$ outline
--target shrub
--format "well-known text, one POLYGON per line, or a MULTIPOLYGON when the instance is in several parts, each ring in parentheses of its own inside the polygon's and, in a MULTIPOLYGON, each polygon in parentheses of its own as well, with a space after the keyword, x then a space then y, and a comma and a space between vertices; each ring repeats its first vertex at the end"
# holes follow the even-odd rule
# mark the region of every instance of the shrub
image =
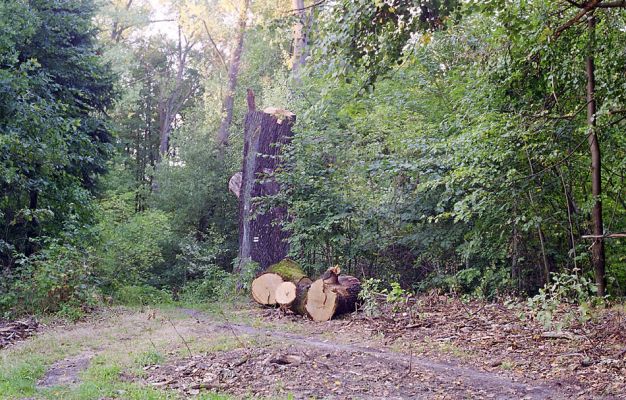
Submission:
POLYGON ((94 268, 94 259, 91 249, 80 248, 73 244, 56 240, 46 240, 44 248, 30 257, 23 257, 17 260, 20 267, 13 284, 9 289, 8 295, 3 297, 1 305, 5 313, 17 314, 52 313, 62 311, 71 319, 76 319, 76 310, 88 306, 93 305, 98 297, 95 292, 93 272, 94 268))
POLYGON ((114 297, 117 302, 124 305, 135 306, 166 304, 172 302, 172 296, 169 292, 145 285, 128 285, 119 287, 117 290, 114 297))
POLYGON ((359 299, 363 301, 361 308, 367 316, 376 316, 380 314, 380 308, 378 303, 377 296, 382 293, 381 287, 382 281, 379 279, 369 278, 362 283, 361 290, 358 295, 359 299))
POLYGON ((572 273, 553 273, 551 282, 542 287, 536 296, 528 299, 528 304, 532 312, 532 316, 542 323, 546 329, 553 329, 560 330, 567 327, 572 321, 577 320, 582 323, 588 321, 590 317, 590 310, 595 304, 603 301, 595 296, 597 292, 597 288, 593 281, 575 271, 572 273), (577 305, 574 311, 568 308, 564 314, 557 314, 559 307, 563 304, 577 305))
POLYGON ((98 249, 99 256, 101 260, 100 273, 103 279, 102 285, 110 289, 115 288, 117 284, 132 285, 141 285, 147 283, 151 276, 150 271, 164 262, 164 249, 172 240, 173 235, 170 225, 170 218, 168 214, 157 210, 150 210, 136 213, 129 211, 133 198, 127 194, 116 195, 102 203, 102 214, 97 228, 100 238, 98 249))

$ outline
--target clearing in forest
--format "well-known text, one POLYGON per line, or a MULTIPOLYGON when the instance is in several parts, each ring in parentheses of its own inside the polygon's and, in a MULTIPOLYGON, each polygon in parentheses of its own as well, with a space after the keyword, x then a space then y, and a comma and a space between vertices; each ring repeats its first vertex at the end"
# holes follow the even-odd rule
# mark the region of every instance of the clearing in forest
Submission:
POLYGON ((368 317, 361 313, 324 323, 317 323, 272 309, 261 309, 247 302, 234 304, 219 310, 164 307, 148 309, 108 309, 78 324, 45 328, 33 338, 12 345, 0 351, 0 397, 10 399, 41 398, 84 399, 157 399, 194 397, 201 399, 260 398, 413 399, 499 398, 504 399, 618 398, 626 391, 623 310, 607 310, 585 326, 573 325, 561 333, 547 332, 533 321, 522 321, 516 311, 497 304, 473 302, 466 305, 453 298, 437 296, 419 300, 418 312, 389 311, 377 317, 368 317))

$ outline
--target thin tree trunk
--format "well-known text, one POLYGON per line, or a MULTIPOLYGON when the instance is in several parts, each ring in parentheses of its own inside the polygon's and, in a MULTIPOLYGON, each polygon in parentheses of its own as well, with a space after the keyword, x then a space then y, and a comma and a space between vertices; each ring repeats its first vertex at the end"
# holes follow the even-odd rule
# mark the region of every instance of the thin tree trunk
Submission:
POLYGON ((158 108, 160 123, 160 133, 159 160, 169 152, 169 141, 171 132, 175 125, 176 117, 196 90, 196 86, 193 81, 185 81, 185 73, 187 65, 187 59, 196 42, 185 41, 185 45, 183 47, 183 38, 182 27, 179 26, 178 31, 177 62, 177 68, 174 88, 170 91, 166 90, 166 92, 160 95, 158 108))
POLYGON ((595 87, 595 64, 594 60, 595 44, 595 31, 596 21, 594 16, 590 16, 588 20, 589 46, 586 62, 587 84, 586 90, 587 106, 587 122, 589 130, 589 134, 588 138, 591 156, 592 194, 594 198, 594 204, 591 215, 594 235, 598 236, 594 241, 592 245, 592 261, 599 296, 604 296, 606 287, 605 264, 605 255, 604 242, 601 236, 603 235, 603 228, 601 194, 601 153, 598 140, 596 128, 596 110, 595 87))
MULTIPOLYGON (((545 246, 545 236, 540 223, 537 223, 537 229, 538 235, 540 242, 544 272, 544 283, 548 283, 550 279, 550 269, 547 257, 545 246)), ((534 168, 532 164, 528 150, 526 150, 526 154, 530 169, 532 175, 534 175, 534 168)), ((531 191, 528 192, 532 208, 536 208, 533 196, 531 191)))
POLYGON ((576 248, 576 244, 574 234, 573 220, 572 217, 573 212, 572 207, 572 203, 570 200, 570 194, 568 191, 567 187, 562 171, 558 166, 557 171, 560 177, 562 184, 566 201, 567 213, 568 217, 569 233, 570 247, 572 252, 572 256, 574 267, 577 274, 576 248))
POLYGON ((291 62, 292 64, 292 74, 297 81, 300 77, 300 70, 303 65, 304 67, 305 59, 306 38, 305 29, 305 24, 306 16, 304 7, 304 0, 292 0, 295 16, 296 14, 296 21, 293 27, 293 50, 291 62))
POLYGON ((243 9, 240 13, 239 20, 239 29, 235 41, 235 47, 231 57, 228 76, 228 85, 223 102, 222 111, 224 114, 218 133, 218 144, 221 146, 227 146, 229 137, 229 130, 232 123, 233 115, 234 99, 237 83, 239 73, 241 56, 243 51, 244 39, 247 20, 247 15, 250 3, 250 0, 245 0, 243 9))

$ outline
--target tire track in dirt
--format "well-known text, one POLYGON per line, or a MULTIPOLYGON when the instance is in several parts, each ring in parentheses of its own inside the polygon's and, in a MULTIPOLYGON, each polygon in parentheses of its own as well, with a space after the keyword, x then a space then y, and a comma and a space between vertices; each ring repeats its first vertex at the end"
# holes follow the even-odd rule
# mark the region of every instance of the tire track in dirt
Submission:
POLYGON ((182 312, 203 324, 202 328, 245 335, 267 337, 274 340, 291 342, 300 346, 329 352, 353 354, 370 357, 391 365, 397 370, 400 364, 405 368, 408 377, 410 372, 426 371, 435 375, 437 382, 429 382, 436 385, 445 382, 454 382, 479 392, 488 394, 485 398, 512 399, 560 399, 571 398, 571 394, 566 393, 556 386, 541 382, 525 382, 520 378, 478 370, 468 366, 434 360, 387 350, 357 345, 332 342, 314 337, 274 330, 262 329, 246 325, 233 323, 220 323, 215 321, 209 316, 199 311, 181 308, 182 312))
POLYGON ((92 359, 96 354, 90 351, 87 351, 73 357, 69 357, 56 362, 51 366, 48 369, 42 378, 37 382, 36 389, 42 389, 57 386, 61 386, 74 385, 80 383, 80 374, 88 369, 92 359))

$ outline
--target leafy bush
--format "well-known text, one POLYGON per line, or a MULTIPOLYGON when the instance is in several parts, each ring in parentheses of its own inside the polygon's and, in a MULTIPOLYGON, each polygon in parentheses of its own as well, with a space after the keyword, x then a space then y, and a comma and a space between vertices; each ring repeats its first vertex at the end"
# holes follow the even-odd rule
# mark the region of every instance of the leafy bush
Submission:
POLYGON ((47 240, 44 248, 30 257, 23 257, 17 260, 20 267, 13 284, 3 298, 0 304, 5 313, 19 314, 50 313, 62 311, 71 319, 76 319, 69 314, 76 316, 77 309, 95 304, 98 297, 95 291, 93 274, 95 261, 90 249, 82 249, 71 243, 63 243, 59 240, 47 240))
POLYGON ((103 285, 111 291, 117 284, 132 285, 138 285, 145 284, 151 277, 150 271, 157 267, 165 261, 164 252, 173 239, 173 235, 170 224, 170 217, 167 213, 156 210, 149 210, 141 212, 134 212, 133 206, 134 198, 132 192, 119 195, 114 195, 102 202, 102 210, 97 230, 100 238, 98 251, 101 262, 100 273, 103 279, 103 285))
POLYGON ((586 322, 590 317, 591 308, 597 303, 603 301, 595 296, 597 289, 596 285, 588 278, 574 271, 572 274, 564 273, 555 273, 552 277, 552 281, 541 288, 536 296, 528 299, 528 304, 532 311, 532 316, 541 322, 546 329, 553 329, 560 330, 567 327, 572 321, 577 320, 582 323, 586 322), (563 314, 556 313, 562 304, 577 305, 575 312, 568 308, 563 314))
POLYGON ((169 292, 145 285, 127 285, 119 287, 117 290, 114 297, 117 302, 124 305, 136 306, 166 304, 172 302, 172 296, 169 292))
POLYGON ((507 293, 513 291, 513 286, 509 275, 509 271, 504 268, 489 267, 482 270, 480 269, 471 267, 460 271, 453 275, 449 275, 436 272, 430 275, 417 286, 419 292, 426 292, 432 289, 439 289, 445 292, 452 292, 460 295, 484 299, 493 299, 500 294, 507 293))
POLYGON ((399 311, 402 307, 406 305, 409 298, 411 294, 402 288, 398 282, 393 282, 390 284, 391 288, 383 290, 383 292, 386 296, 386 302, 393 304, 393 311, 399 311))
POLYGON ((474 292, 477 287, 479 286, 481 278, 481 271, 475 268, 468 268, 460 271, 454 276, 455 285, 461 293, 469 294, 474 292))
POLYGON ((367 316, 375 316, 380 314, 380 310, 379 305, 377 300, 377 296, 382 293, 381 287, 382 281, 379 279, 370 278, 362 282, 361 290, 358 295, 359 299, 363 301, 361 308, 367 316))
POLYGON ((236 293, 236 276, 220 269, 217 266, 214 274, 208 274, 202 279, 192 281, 183 288, 180 299, 184 302, 191 303, 200 303, 208 301, 212 301, 218 299, 225 299, 236 293))

